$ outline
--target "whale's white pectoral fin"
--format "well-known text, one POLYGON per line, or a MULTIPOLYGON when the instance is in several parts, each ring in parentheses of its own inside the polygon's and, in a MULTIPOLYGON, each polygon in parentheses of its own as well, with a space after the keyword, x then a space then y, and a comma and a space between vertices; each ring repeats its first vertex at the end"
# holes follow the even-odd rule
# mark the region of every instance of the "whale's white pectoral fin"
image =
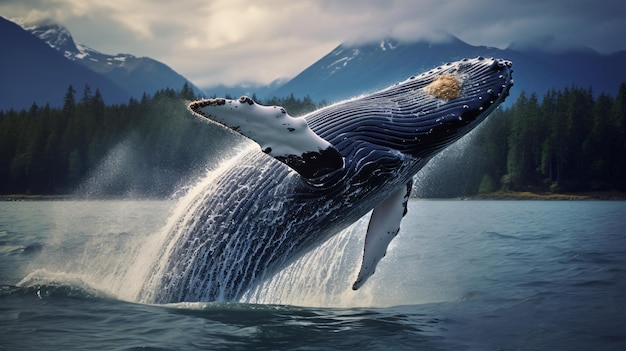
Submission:
POLYGON ((412 180, 406 186, 401 188, 380 204, 373 210, 370 220, 365 240, 363 257, 361 267, 357 278, 352 287, 353 291, 359 289, 374 272, 378 263, 386 254, 387 248, 391 241, 399 232, 401 220, 407 212, 407 207, 412 187, 412 180))
POLYGON ((262 106, 245 96, 237 100, 217 99, 208 99, 192 102, 188 107, 194 112, 229 128, 251 139, 260 145, 263 152, 286 164, 305 178, 316 178, 343 167, 343 158, 334 146, 311 130, 304 118, 296 118, 289 115, 285 109, 279 106, 262 106))

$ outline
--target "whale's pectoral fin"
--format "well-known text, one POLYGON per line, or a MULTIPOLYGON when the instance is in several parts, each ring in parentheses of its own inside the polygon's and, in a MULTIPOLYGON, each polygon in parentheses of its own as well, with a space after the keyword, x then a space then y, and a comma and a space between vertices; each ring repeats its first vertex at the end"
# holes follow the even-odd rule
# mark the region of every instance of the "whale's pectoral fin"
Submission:
POLYGON ((337 149, 330 143, 315 133, 309 126, 304 118, 292 117, 282 108, 280 108, 281 113, 266 119, 267 123, 255 126, 254 132, 247 133, 242 128, 239 132, 258 143, 261 147, 262 151, 282 162, 307 179, 320 177, 344 166, 343 158, 337 149), (267 128, 266 132, 261 132, 261 128, 267 128))
POLYGON ((343 158, 335 147, 312 130, 304 118, 296 118, 289 115, 285 109, 279 106, 262 106, 245 96, 243 96, 237 100, 219 99, 206 99, 193 102, 188 106, 193 112, 227 127, 245 136, 259 144, 263 152, 284 163, 304 177, 310 179, 320 177, 335 170, 342 168, 344 163, 343 158))
POLYGON ((390 197, 377 206, 372 212, 365 240, 363 257, 361 267, 357 279, 352 287, 353 291, 359 289, 369 277, 373 275, 378 262, 386 255, 387 248, 391 241, 397 234, 400 228, 400 222, 407 212, 407 207, 412 187, 413 182, 409 181, 406 186, 401 188, 390 197))

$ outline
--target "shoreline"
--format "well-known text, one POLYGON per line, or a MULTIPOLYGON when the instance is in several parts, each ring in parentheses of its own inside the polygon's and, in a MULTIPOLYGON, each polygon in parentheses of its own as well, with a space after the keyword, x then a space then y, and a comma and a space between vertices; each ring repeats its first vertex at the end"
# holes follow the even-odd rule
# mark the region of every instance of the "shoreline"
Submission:
POLYGON ((499 192, 480 194, 468 197, 462 199, 473 200, 531 200, 554 201, 587 201, 591 200, 600 201, 622 201, 626 200, 626 192, 610 191, 605 192, 591 192, 569 193, 546 193, 524 192, 499 192))
POLYGON ((0 201, 55 201, 70 200, 75 199, 71 196, 67 195, 40 195, 18 194, 9 194, 5 195, 0 195, 0 201))
MULTIPOLYGON (((469 201, 474 200, 527 200, 550 201, 626 201, 626 192, 611 191, 605 192, 556 193, 524 192, 498 192, 479 194, 466 197, 440 198, 416 198, 426 200, 430 199, 435 200, 439 199, 444 200, 465 200, 469 201)), ((7 195, 0 195, 0 202, 21 201, 92 201, 115 200, 166 200, 172 198, 140 197, 106 196, 92 198, 69 195, 40 195, 18 194, 9 194, 7 195)))
POLYGON ((148 201, 159 200, 167 200, 172 198, 170 197, 138 197, 116 196, 107 196, 89 197, 70 195, 39 195, 17 194, 10 194, 6 195, 0 195, 0 202, 8 202, 31 201, 103 201, 112 200, 116 201, 127 200, 144 200, 148 201))

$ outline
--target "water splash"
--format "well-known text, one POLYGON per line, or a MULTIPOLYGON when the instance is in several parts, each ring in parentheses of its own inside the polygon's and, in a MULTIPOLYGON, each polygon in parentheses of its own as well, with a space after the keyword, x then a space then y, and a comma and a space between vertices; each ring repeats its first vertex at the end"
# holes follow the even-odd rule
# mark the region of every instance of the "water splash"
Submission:
POLYGON ((76 286, 98 291, 109 296, 124 298, 124 294, 135 282, 124 280, 124 274, 130 269, 137 266, 138 253, 144 246, 146 238, 157 232, 164 223, 164 219, 153 214, 167 214, 171 202, 151 201, 117 200, 113 201, 57 201, 48 203, 32 222, 46 224, 40 228, 42 233, 38 235, 43 241, 42 248, 37 256, 32 259, 25 271, 30 273, 16 285, 23 286, 47 284, 76 286))
MULTIPOLYGON (((172 229, 180 219, 193 216, 193 202, 223 170, 229 168, 238 157, 230 157, 214 170, 207 170, 205 176, 186 189, 186 194, 174 201, 123 200, 50 202, 40 220, 51 227, 41 229, 46 233, 42 250, 25 269, 26 275, 17 285, 28 286, 47 284, 76 286, 89 290, 98 291, 108 296, 132 302, 149 302, 147 287, 154 277, 155 264, 159 264, 164 245, 171 233, 172 229)), ((246 153, 252 145, 244 142, 241 147, 235 148, 233 152, 246 153)), ((122 147, 119 151, 123 154, 126 148, 122 147)))
POLYGON ((351 289, 360 263, 366 228, 369 214, 304 256, 283 269, 274 276, 249 290, 242 298, 241 302, 261 304, 278 304, 323 307, 349 307, 370 305, 372 301, 369 289, 365 288, 356 292, 351 289))
POLYGON ((154 296, 158 293, 160 278, 167 273, 167 260, 162 258, 168 257, 177 242, 176 238, 181 235, 180 229, 176 230, 180 223, 187 223, 195 220, 194 216, 203 204, 204 195, 211 190, 210 184, 225 171, 227 170, 254 146, 248 143, 242 147, 237 155, 225 160, 214 170, 209 171, 196 184, 189 188, 186 194, 179 199, 174 209, 170 215, 166 225, 162 228, 143 245, 136 259, 141 261, 125 274, 124 280, 138 282, 133 288, 124 290, 125 298, 134 301, 148 303, 154 301, 154 296))
POLYGON ((135 153, 132 151, 137 148, 137 143, 133 141, 133 138, 127 138, 116 145, 108 152, 100 163, 91 171, 83 182, 78 187, 75 193, 82 197, 93 197, 102 196, 103 194, 118 193, 120 189, 127 188, 137 177, 138 169, 132 166, 138 164, 135 153))
POLYGON ((488 121, 486 121, 451 145, 446 148, 436 155, 416 174, 412 196, 423 198, 451 198, 462 196, 474 195, 484 174, 484 154, 479 144, 477 135, 488 121))
MULTIPOLYGON (((95 201, 54 203, 58 213, 53 217, 64 218, 56 223, 55 235, 45 244, 44 254, 38 262, 39 268, 34 270, 20 284, 26 286, 40 284, 46 281, 64 281, 71 285, 80 285, 126 301, 151 303, 157 291, 160 277, 168 272, 164 258, 177 240, 169 240, 176 234, 174 228, 182 221, 193 221, 204 195, 212 189, 211 185, 217 177, 239 160, 241 156, 257 145, 245 144, 239 150, 239 154, 222 162, 219 168, 207 172, 205 176, 187 189, 185 195, 164 205, 161 217, 154 218, 154 213, 138 213, 129 220, 115 222, 118 213, 137 212, 143 202, 127 201, 116 202, 110 206, 111 213, 100 213, 102 204, 95 201), (73 227, 76 222, 86 223, 83 228, 73 227), (69 242, 67 237, 79 238, 80 242, 69 242)), ((386 258, 368 284, 356 292, 351 290, 361 259, 364 238, 369 218, 367 214, 354 224, 277 273, 244 293, 240 301, 245 303, 264 304, 281 304, 326 307, 346 307, 403 304, 407 301, 416 302, 395 287, 402 283, 389 278, 386 266, 395 266, 393 243, 386 258)), ((464 148, 471 140, 463 139, 457 147, 464 148)), ((419 302, 432 301, 436 297, 423 298, 419 302)), ((423 171, 437 173, 433 168, 428 167, 423 171)))
MULTIPOLYGON (((315 306, 361 306, 371 300, 366 287, 357 293, 351 290, 362 255, 363 242, 369 214, 348 228, 280 271, 244 293, 241 302, 260 304, 281 304, 315 306)), ((250 145, 241 150, 239 154, 223 162, 216 170, 208 172, 205 177, 189 188, 185 196, 180 198, 170 215, 167 224, 143 243, 133 259, 131 267, 125 273, 122 280, 126 284, 116 291, 115 295, 122 299, 152 304, 162 288, 161 277, 170 273, 167 259, 172 253, 176 245, 180 245, 179 238, 184 235, 189 223, 197 221, 197 216, 205 205, 203 201, 208 192, 213 191, 211 184, 252 148, 257 145, 250 145)))

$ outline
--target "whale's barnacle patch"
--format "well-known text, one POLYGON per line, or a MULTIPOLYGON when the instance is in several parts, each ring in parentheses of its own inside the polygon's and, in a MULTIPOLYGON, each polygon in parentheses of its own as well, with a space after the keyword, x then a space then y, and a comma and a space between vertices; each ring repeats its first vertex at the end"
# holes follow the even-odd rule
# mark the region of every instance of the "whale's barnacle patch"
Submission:
POLYGON ((444 74, 439 76, 432 82, 424 87, 424 91, 429 94, 437 98, 445 100, 449 100, 454 99, 460 97, 462 85, 461 81, 456 76, 444 74))

